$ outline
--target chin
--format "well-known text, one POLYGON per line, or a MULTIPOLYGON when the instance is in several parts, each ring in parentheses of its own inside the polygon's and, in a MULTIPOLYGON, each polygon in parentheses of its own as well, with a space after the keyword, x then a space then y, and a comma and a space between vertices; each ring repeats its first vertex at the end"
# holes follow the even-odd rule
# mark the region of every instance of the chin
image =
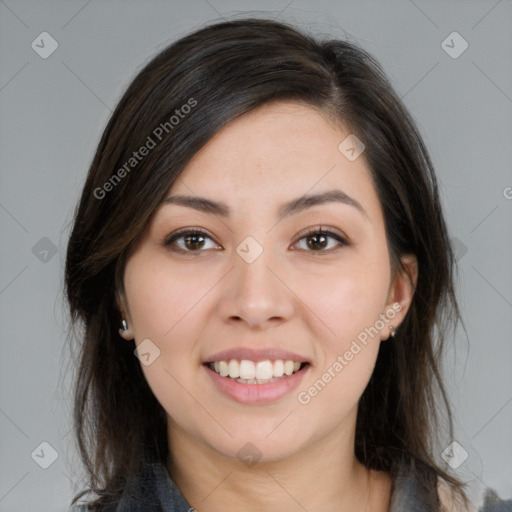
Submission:
POLYGON ((249 466, 253 465, 256 462, 277 462, 285 459, 291 456, 299 450, 303 443, 295 436, 288 433, 269 430, 256 430, 245 431, 243 435, 236 435, 233 439, 225 435, 222 440, 217 439, 206 441, 210 446, 221 455, 231 459, 238 459, 249 466))

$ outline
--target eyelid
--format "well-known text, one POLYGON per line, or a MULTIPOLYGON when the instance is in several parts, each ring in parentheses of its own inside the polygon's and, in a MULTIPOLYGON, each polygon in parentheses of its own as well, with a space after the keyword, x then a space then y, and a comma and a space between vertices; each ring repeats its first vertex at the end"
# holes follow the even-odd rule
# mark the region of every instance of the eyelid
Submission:
POLYGON ((348 237, 347 237, 341 232, 337 229, 322 225, 315 225, 315 226, 308 228, 302 232, 297 235, 299 239, 317 234, 325 234, 341 240, 345 245, 349 245, 348 237))

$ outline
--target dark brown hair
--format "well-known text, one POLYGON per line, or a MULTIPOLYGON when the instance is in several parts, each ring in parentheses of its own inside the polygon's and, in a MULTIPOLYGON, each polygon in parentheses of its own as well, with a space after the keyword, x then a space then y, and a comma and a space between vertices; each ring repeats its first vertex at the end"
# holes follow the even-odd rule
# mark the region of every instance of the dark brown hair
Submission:
POLYGON ((135 345, 119 338, 120 317, 115 300, 123 290, 123 272, 127 256, 167 192, 196 152, 228 122, 269 101, 292 100, 313 106, 349 127, 366 146, 364 155, 382 206, 393 271, 401 271, 400 255, 413 254, 417 257, 419 274, 412 304, 393 342, 382 343, 375 370, 360 400, 356 431, 356 456, 365 466, 393 473, 398 461, 408 462, 433 489, 438 475, 463 497, 463 486, 438 463, 436 437, 441 431, 452 437, 451 413, 439 371, 444 340, 460 318, 454 290, 455 262, 442 211, 433 167, 416 126, 375 60, 356 45, 340 40, 320 41, 288 25, 268 20, 247 19, 212 24, 179 40, 155 56, 132 81, 109 120, 94 157, 75 214, 65 268, 66 290, 73 328, 81 324, 78 369, 74 394, 74 427, 80 453, 98 505, 120 498, 127 481, 137 473, 145 452, 164 464, 168 456, 165 412, 152 393, 133 353, 135 345), (141 160, 131 161, 134 153, 151 139, 156 144, 141 160))

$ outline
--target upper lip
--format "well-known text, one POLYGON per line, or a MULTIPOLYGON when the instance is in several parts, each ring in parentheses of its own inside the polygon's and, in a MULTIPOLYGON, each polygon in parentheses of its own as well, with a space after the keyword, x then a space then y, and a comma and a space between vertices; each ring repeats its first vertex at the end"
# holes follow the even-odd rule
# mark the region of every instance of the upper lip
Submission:
POLYGON ((290 360, 303 363, 309 363, 308 359, 300 355, 281 348, 261 348, 257 349, 242 347, 221 351, 207 357, 202 363, 206 363, 225 360, 225 361, 229 361, 230 359, 241 360, 261 361, 266 360, 290 360))

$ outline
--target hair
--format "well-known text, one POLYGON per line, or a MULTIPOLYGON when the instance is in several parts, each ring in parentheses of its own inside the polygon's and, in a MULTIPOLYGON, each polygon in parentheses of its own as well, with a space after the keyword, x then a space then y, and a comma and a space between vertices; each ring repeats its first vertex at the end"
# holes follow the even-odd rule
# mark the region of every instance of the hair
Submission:
POLYGON ((116 300, 124 292, 123 276, 126 259, 164 197, 192 157, 228 122, 266 103, 283 100, 307 104, 346 126, 365 144, 364 154, 383 212, 392 272, 404 271, 400 256, 413 253, 418 260, 418 276, 412 303, 392 342, 381 343, 375 369, 359 403, 356 428, 355 455, 364 466, 393 474, 399 461, 408 463, 432 490, 440 477, 465 500, 464 486, 435 457, 437 433, 447 431, 452 440, 453 422, 441 374, 442 353, 448 334, 461 318, 454 289, 455 261, 441 207, 436 177, 426 148, 412 118, 390 84, 377 60, 356 45, 342 40, 320 40, 285 23, 259 19, 245 19, 212 24, 183 37, 156 55, 135 77, 123 95, 103 132, 74 215, 65 267, 65 289, 73 327, 81 324, 79 354, 74 392, 74 432, 92 492, 97 495, 94 510, 121 497, 127 482, 135 476, 146 453, 163 464, 169 456, 165 412, 150 390, 134 352, 134 343, 125 341, 119 336, 120 316, 116 300), (155 144, 145 157, 132 161, 133 153, 151 141, 155 144))

